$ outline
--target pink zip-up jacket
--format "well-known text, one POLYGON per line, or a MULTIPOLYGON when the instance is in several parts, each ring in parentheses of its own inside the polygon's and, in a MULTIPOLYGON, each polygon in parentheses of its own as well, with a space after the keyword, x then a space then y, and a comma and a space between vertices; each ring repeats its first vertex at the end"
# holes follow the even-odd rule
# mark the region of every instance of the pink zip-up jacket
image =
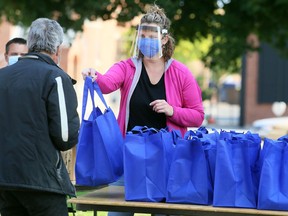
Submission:
MULTIPOLYGON (((183 136, 187 130, 187 127, 200 127, 204 119, 204 111, 202 102, 201 89, 190 71, 185 65, 174 59, 170 59, 165 65, 165 71, 164 78, 167 102, 173 107, 173 115, 166 118, 166 123, 169 129, 180 130, 183 136)), ((98 73, 97 78, 97 82, 104 95, 120 89, 121 96, 118 119, 117 119, 124 137, 126 132, 128 123, 129 113, 129 105, 132 94, 139 80, 142 68, 142 59, 130 58, 114 64, 104 75, 98 73)))

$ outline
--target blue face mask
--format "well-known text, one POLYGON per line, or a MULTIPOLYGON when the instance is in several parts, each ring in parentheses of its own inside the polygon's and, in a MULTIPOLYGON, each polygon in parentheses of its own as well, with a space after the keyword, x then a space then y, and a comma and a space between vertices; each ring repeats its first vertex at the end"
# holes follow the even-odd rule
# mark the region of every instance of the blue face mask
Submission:
POLYGON ((19 57, 21 57, 17 55, 15 56, 9 56, 8 59, 8 65, 11 65, 17 62, 19 57))
POLYGON ((138 47, 142 54, 147 57, 151 58, 156 55, 159 51, 159 41, 158 39, 148 38, 141 38, 138 44, 138 47))

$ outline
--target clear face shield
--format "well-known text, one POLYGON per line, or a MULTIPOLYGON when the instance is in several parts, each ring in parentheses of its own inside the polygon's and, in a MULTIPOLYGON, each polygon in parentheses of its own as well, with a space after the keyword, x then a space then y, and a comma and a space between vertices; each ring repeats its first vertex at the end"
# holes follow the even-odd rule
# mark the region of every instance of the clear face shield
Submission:
POLYGON ((141 54, 145 57, 150 58, 160 58, 162 57, 161 30, 159 26, 141 25, 139 25, 137 30, 135 39, 132 47, 133 49, 133 57, 137 58, 142 55, 141 54))

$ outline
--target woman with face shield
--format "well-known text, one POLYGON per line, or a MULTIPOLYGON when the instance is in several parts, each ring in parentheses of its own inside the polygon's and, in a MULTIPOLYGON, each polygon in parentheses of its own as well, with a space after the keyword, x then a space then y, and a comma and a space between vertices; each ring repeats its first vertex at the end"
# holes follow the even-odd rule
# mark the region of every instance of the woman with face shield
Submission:
MULTIPOLYGON (((163 10, 154 4, 141 19, 133 45, 133 55, 131 58, 115 63, 104 75, 91 68, 82 70, 82 74, 84 79, 88 76, 92 76, 99 86, 104 95, 120 89, 121 94, 119 114, 117 119, 124 137, 126 132, 131 130, 135 126, 145 126, 159 129, 167 127, 170 129, 180 130, 183 136, 188 127, 200 127, 204 118, 204 113, 200 88, 197 83, 190 70, 182 63, 172 58, 174 50, 174 40, 169 33, 170 21, 166 16, 163 10)), ((132 213, 109 212, 109 216, 116 215, 131 215, 132 213)), ((120 179, 116 184, 123 184, 120 179)))
POLYGON ((130 130, 135 126, 146 126, 158 129, 167 127, 171 129, 181 130, 182 135, 187 131, 187 127, 198 127, 202 124, 204 117, 204 113, 202 101, 201 92, 196 80, 188 68, 180 62, 172 58, 174 50, 174 40, 169 33, 170 21, 166 16, 163 10, 154 4, 141 19, 140 23, 137 29, 136 37, 134 41, 133 55, 131 58, 115 63, 104 75, 91 68, 82 70, 82 74, 84 79, 88 76, 92 76, 98 84, 105 95, 119 89, 121 90, 121 96, 118 122, 124 136, 126 132, 130 130))

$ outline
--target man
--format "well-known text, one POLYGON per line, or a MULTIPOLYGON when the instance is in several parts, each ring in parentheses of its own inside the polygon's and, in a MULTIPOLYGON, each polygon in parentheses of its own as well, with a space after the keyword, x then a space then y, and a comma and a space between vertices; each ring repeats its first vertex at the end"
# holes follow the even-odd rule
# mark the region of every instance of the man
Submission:
POLYGON ((10 40, 6 43, 5 50, 5 59, 8 65, 11 65, 18 61, 18 59, 21 55, 22 56, 28 52, 28 49, 26 40, 22 38, 18 38, 18 37, 10 40))
POLYGON ((71 182, 60 152, 70 149, 78 143, 79 117, 77 111, 77 98, 70 76, 57 66, 60 58, 60 46, 63 40, 63 29, 56 21, 44 18, 40 18, 33 21, 28 34, 27 44, 29 52, 18 60, 18 62, 10 66, 0 69, 0 142, 0 216, 52 216, 67 216, 66 195, 75 196, 75 189, 71 182))

